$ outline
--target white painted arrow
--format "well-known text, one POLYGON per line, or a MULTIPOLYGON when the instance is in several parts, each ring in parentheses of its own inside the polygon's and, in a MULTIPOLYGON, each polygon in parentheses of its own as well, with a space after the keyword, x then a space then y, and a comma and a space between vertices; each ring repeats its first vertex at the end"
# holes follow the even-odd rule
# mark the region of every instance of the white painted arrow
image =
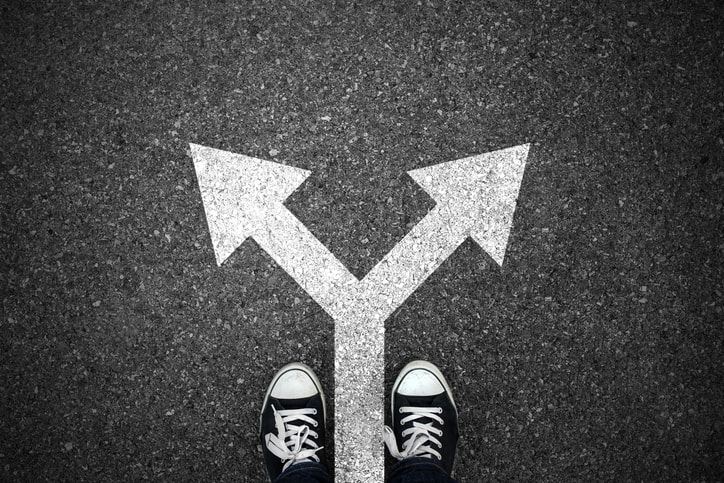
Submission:
POLYGON ((219 266, 250 236, 324 308, 335 318, 339 315, 333 310, 340 298, 346 298, 349 288, 359 282, 344 266, 282 203, 309 175, 309 171, 203 146, 192 144, 190 146, 217 262, 219 266))
POLYGON ((435 206, 360 282, 339 261, 282 203, 311 174, 304 170, 191 143, 191 151, 218 265, 250 236, 335 319, 335 442, 337 449, 336 481, 382 481, 384 472, 381 441, 384 369, 384 320, 470 236, 501 266, 503 261, 529 148, 526 144, 407 172, 437 202, 435 206))
POLYGON ((360 293, 362 299, 373 303, 384 319, 390 314, 470 236, 500 265, 502 264, 527 156, 529 144, 515 147, 410 171, 409 175, 436 201, 436 206, 362 279, 360 293), (382 292, 381 287, 390 287, 382 292))

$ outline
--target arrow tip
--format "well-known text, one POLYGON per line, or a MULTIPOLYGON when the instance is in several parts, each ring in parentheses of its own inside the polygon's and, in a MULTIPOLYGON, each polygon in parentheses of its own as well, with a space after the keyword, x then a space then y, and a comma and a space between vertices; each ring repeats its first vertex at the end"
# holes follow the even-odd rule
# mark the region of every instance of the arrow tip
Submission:
POLYGON ((466 228, 466 234, 472 237, 498 264, 502 266, 530 144, 523 144, 512 147, 414 170, 407 172, 447 213, 451 218, 450 223, 463 223, 466 228))
POLYGON ((217 264, 221 265, 244 241, 263 225, 264 215, 274 205, 283 203, 309 175, 309 171, 226 151, 190 143, 189 146, 195 169, 215 253, 217 264))

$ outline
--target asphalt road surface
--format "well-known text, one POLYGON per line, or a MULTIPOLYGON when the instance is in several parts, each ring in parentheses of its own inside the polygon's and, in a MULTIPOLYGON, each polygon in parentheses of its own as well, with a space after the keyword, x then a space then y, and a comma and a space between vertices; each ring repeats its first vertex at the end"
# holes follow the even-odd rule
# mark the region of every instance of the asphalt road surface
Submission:
POLYGON ((317 370, 334 410, 334 320, 251 239, 219 267, 216 263, 188 143, 196 143, 312 171, 285 205, 358 278, 365 276, 436 204, 405 172, 526 142, 531 144, 503 267, 469 239, 385 321, 385 390, 405 363, 420 357, 435 362, 449 379, 461 413, 456 472, 459 481, 721 481, 724 477, 724 319, 723 310, 724 205, 724 9, 718 1, 636 2, 460 1, 422 0, 418 2, 107 2, 9 2, 0 8, 0 481, 266 481, 257 432, 263 394, 275 370, 296 359, 317 370))

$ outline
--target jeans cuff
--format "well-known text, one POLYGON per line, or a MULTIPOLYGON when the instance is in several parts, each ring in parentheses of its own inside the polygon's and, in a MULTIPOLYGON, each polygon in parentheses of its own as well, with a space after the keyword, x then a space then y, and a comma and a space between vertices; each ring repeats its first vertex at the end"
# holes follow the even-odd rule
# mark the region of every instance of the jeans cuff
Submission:
POLYGON ((410 457, 399 461, 393 466, 390 472, 390 478, 398 472, 403 472, 414 468, 415 469, 426 470, 431 472, 438 473, 442 476, 449 476, 440 463, 432 459, 424 457, 410 457))
POLYGON ((332 481, 331 477, 327 471, 326 467, 320 463, 310 461, 295 464, 289 467, 280 474, 276 479, 274 483, 283 483, 288 482, 303 481, 302 478, 307 478, 313 481, 325 482, 332 481))

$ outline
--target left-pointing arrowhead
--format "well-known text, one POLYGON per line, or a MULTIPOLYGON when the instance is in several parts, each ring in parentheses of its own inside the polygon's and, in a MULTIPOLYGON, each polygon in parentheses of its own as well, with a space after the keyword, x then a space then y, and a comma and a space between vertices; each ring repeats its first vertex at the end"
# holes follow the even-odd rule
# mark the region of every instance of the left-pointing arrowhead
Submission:
POLYGON ((282 204, 291 193, 310 175, 309 171, 280 164, 195 144, 189 144, 194 164, 217 262, 219 265, 250 236, 265 226, 265 219, 275 205, 282 204))
POLYGON ((462 229, 478 243, 499 265, 503 264, 506 248, 530 144, 517 146, 410 171, 408 173, 438 204, 447 215, 452 217, 450 224, 462 229))

